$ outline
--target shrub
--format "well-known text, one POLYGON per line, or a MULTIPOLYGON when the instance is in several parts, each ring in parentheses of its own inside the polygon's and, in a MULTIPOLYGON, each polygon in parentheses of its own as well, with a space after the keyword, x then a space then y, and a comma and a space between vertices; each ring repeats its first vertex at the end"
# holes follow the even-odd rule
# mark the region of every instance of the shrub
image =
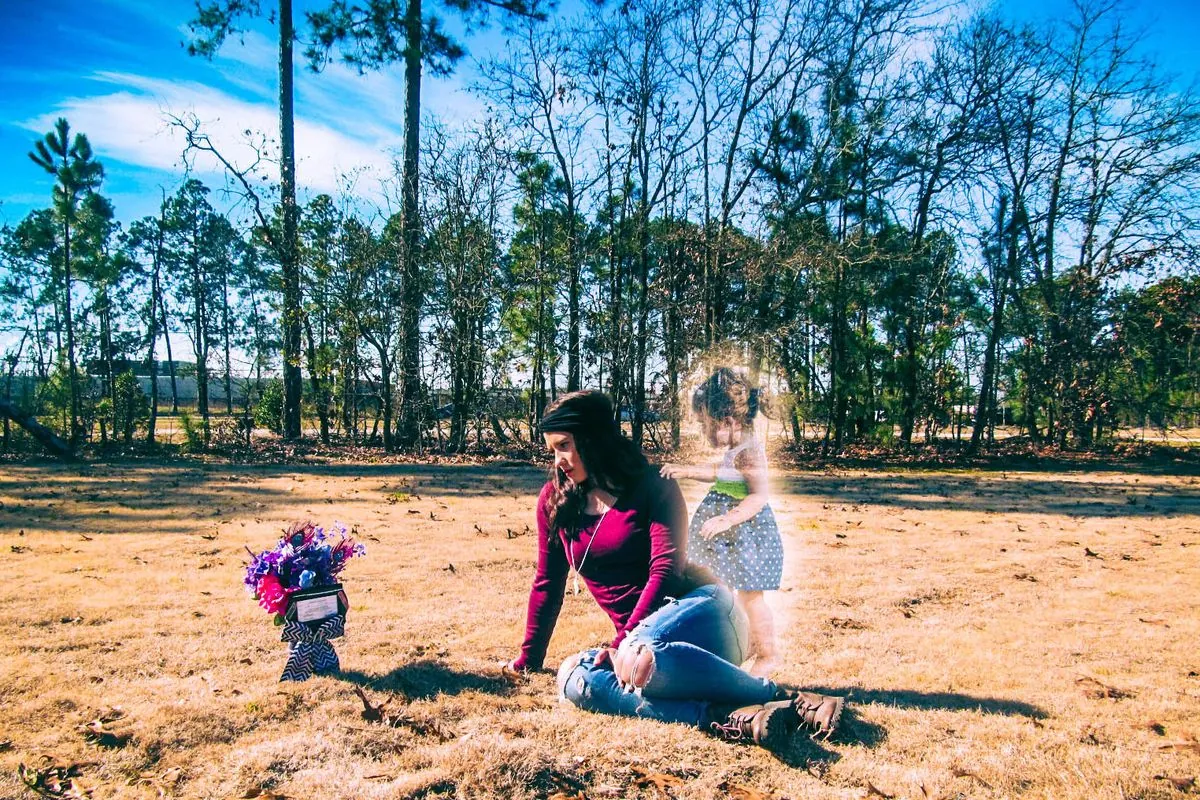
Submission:
POLYGON ((254 421, 257 426, 266 428, 278 434, 283 434, 284 395, 282 382, 278 380, 273 380, 266 383, 261 389, 258 400, 254 407, 254 421))
POLYGON ((184 434, 185 440, 182 448, 187 452, 197 452, 204 449, 204 438, 202 432, 197 426, 196 422, 192 415, 185 412, 180 414, 179 418, 179 422, 184 434))

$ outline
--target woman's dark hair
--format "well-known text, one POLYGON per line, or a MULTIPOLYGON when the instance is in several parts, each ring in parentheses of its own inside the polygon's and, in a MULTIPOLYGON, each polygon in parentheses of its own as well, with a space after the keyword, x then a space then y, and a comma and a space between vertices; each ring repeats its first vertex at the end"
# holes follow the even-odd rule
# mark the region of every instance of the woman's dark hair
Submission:
POLYGON ((588 477, 581 485, 570 484, 564 474, 552 464, 549 479, 552 485, 547 507, 551 530, 576 528, 586 503, 588 491, 595 486, 618 497, 635 484, 648 467, 648 463, 638 446, 624 436, 614 414, 612 403, 602 392, 589 390, 569 393, 561 396, 544 411, 541 429, 543 433, 556 432, 571 433, 588 477))
MULTIPOLYGON (((722 367, 714 371, 695 391, 692 398, 692 411, 703 418, 717 421, 731 418, 743 429, 749 427, 762 408, 765 399, 759 389, 752 386, 748 379, 733 369, 722 367)), ((708 428, 705 433, 715 446, 715 433, 708 428)))

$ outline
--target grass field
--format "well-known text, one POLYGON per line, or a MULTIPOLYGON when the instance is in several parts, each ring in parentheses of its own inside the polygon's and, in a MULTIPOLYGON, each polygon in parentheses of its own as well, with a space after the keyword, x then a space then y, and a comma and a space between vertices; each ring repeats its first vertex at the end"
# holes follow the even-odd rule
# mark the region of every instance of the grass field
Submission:
MULTIPOLYGON (((1200 792, 1200 490, 1196 477, 1119 472, 776 473, 773 499, 789 551, 784 587, 770 598, 779 620, 786 665, 777 676, 789 685, 846 694, 853 704, 838 738, 819 745, 801 737, 782 755, 726 744, 685 727, 588 715, 556 702, 550 672, 514 681, 497 668, 519 647, 535 550, 532 505, 543 474, 532 467, 373 465, 266 466, 141 462, 83 467, 0 465, 0 797, 30 797, 18 770, 50 796, 233 798, 912 798, 1176 798, 1200 792), (245 548, 266 549, 289 520, 344 521, 369 548, 344 576, 351 602, 340 677, 279 685, 286 645, 241 587, 245 548), (374 706, 388 701, 382 722, 365 719, 359 689, 374 706)), ((568 596, 550 651, 551 662, 612 636, 611 626, 590 598, 568 596)), ((705 488, 689 482, 683 489, 693 507, 705 488)))

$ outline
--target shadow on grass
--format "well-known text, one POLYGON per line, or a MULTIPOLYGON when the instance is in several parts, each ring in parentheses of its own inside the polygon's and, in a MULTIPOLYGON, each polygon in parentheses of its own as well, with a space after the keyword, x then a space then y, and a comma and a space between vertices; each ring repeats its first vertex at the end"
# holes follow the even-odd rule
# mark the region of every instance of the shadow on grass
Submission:
POLYGON ((977 711, 981 713, 1011 716, 1021 716, 1039 720, 1047 718, 1048 714, 1037 706, 1020 701, 972 696, 948 692, 921 692, 910 690, 869 690, 854 686, 838 688, 816 688, 811 690, 821 693, 835 694, 847 697, 848 703, 861 705, 878 704, 902 708, 959 711, 977 711))
MULTIPOLYGON (((819 778, 827 768, 841 760, 841 754, 827 748, 822 741, 810 738, 802 731, 794 735, 787 748, 771 753, 778 761, 794 769, 806 770, 819 778)), ((841 743, 859 741, 845 732, 847 720, 844 714, 842 725, 834 741, 841 743)), ((867 724, 872 728, 878 728, 878 726, 867 724)))
MULTIPOLYGON (((887 730, 882 726, 864 719, 857 713, 857 708, 868 705, 878 704, 901 708, 932 710, 967 711, 1041 719, 1047 718, 1048 714, 1038 707, 1024 702, 994 698, 984 698, 955 693, 937 692, 928 693, 909 690, 867 690, 860 687, 836 687, 816 686, 803 689, 827 695, 843 696, 847 701, 838 730, 832 741, 845 744, 859 744, 873 750, 887 739, 887 730)), ((788 751, 777 754, 778 758, 791 766, 801 768, 817 763, 832 763, 838 760, 839 756, 823 747, 821 742, 798 736, 788 751)))
POLYGON ((402 665, 383 675, 374 675, 355 670, 342 671, 334 677, 376 691, 386 691, 400 694, 410 699, 428 699, 440 694, 455 695, 469 691, 476 691, 499 696, 510 696, 518 692, 519 687, 501 677, 455 670, 438 661, 422 660, 402 665))

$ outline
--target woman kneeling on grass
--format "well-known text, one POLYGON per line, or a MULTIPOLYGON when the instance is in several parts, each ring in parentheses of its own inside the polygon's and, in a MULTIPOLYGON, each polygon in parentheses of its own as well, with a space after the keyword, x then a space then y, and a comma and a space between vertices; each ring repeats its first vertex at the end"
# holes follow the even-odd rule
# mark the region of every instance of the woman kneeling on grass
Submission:
POLYGON ((747 650, 747 621, 728 590, 704 569, 687 564, 687 513, 678 485, 651 468, 637 446, 623 436, 606 395, 587 390, 564 395, 548 408, 539 427, 554 458, 550 478, 540 493, 537 506, 539 555, 528 605, 526 633, 520 656, 507 665, 517 671, 541 668, 562 604, 570 570, 576 594, 579 576, 617 628, 611 646, 585 651, 564 661, 557 676, 561 693, 574 705, 590 711, 691 724, 730 740, 752 741, 771 750, 782 746, 800 727, 826 738, 834 733, 844 704, 841 698, 785 690, 769 680, 752 676, 738 667, 747 650))

